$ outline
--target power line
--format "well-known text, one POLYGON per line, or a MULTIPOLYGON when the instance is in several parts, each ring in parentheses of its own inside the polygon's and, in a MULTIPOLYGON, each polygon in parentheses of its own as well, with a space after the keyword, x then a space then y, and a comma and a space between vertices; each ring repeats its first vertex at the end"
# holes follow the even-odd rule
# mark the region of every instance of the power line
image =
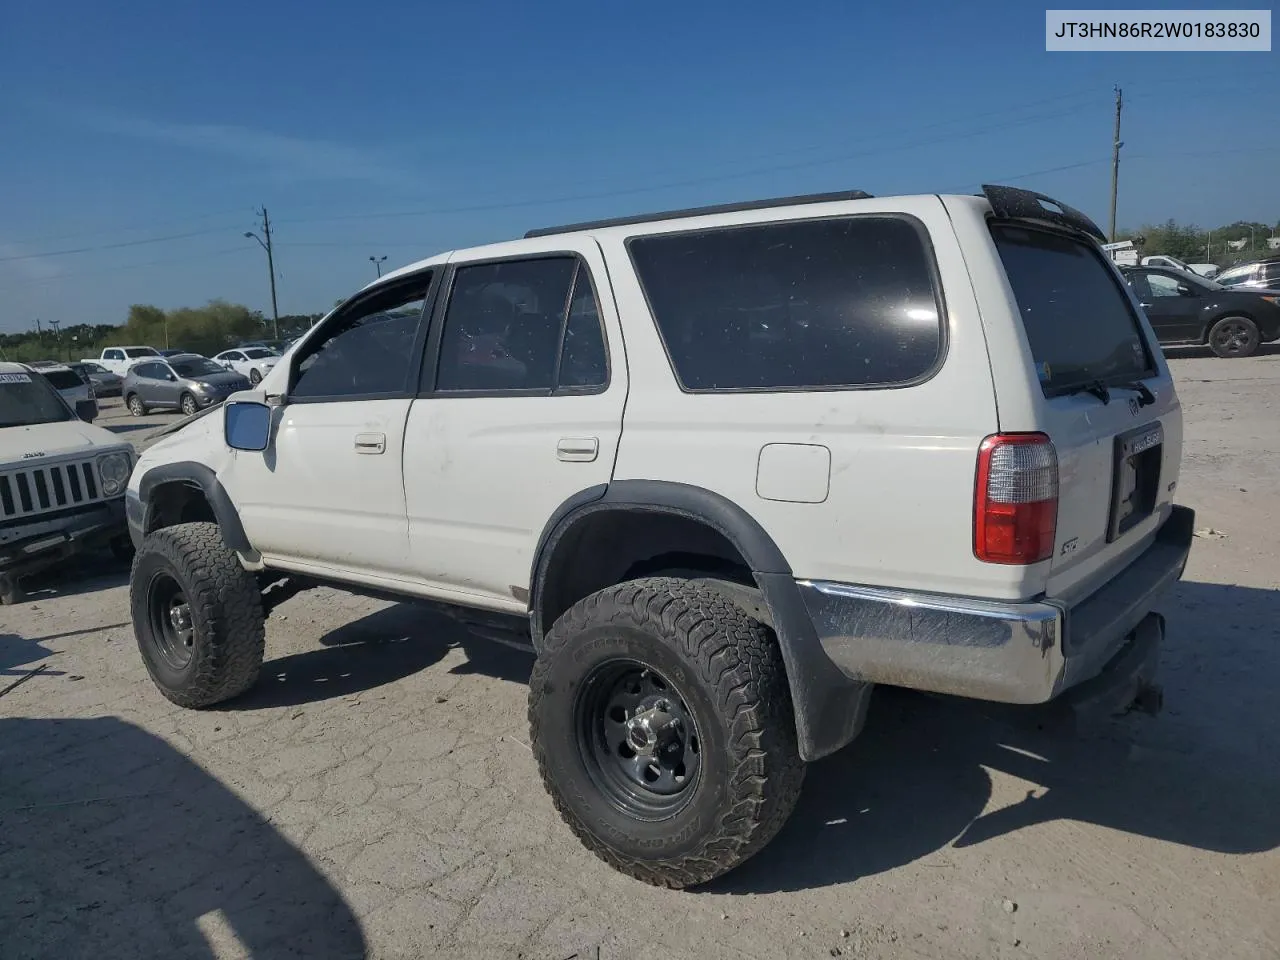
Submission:
POLYGON ((392 219, 460 213, 486 212, 561 204, 586 200, 607 199, 726 181, 845 162, 880 153, 907 150, 976 137, 990 133, 1079 113, 1084 107, 1074 107, 1068 110, 1018 119, 977 129, 909 143, 887 145, 819 159, 705 176, 644 186, 565 196, 452 207, 391 211, 383 213, 335 215, 280 220, 281 223, 301 224, 366 220, 392 219))
MULTIPOLYGON (((130 264, 93 269, 58 275, 50 277, 34 278, 22 281, 18 286, 41 286, 86 276, 94 276, 150 267, 210 259, 236 253, 248 252, 249 248, 243 245, 209 252, 173 258, 166 258, 130 264)), ((18 289, 14 285, 0 289, 7 290, 18 289)))
POLYGON ((46 258, 146 245, 179 240, 225 232, 227 228, 219 228, 194 231, 166 236, 91 246, 0 257, 0 262, 8 262, 46 258))

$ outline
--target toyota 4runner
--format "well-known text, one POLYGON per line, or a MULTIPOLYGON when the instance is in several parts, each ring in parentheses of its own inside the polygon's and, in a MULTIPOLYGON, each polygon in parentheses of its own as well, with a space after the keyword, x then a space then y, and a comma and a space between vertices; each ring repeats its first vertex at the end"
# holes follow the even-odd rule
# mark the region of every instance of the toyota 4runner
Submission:
POLYGON ((1165 624, 1152 605, 1185 568, 1193 513, 1175 504, 1183 421, 1170 373, 1137 301, 1098 245, 1099 229, 1080 212, 1029 191, 987 186, 981 196, 822 195, 703 208, 533 231, 514 242, 443 254, 386 275, 333 310, 257 386, 190 420, 144 453, 130 480, 126 507, 137 552, 131 578, 132 617, 142 657, 160 692, 183 707, 207 707, 251 688, 264 658, 264 617, 281 598, 315 583, 455 605, 491 622, 518 615, 536 655, 528 704, 532 748, 555 806, 583 843, 622 872, 678 888, 720 876, 766 845, 794 809, 806 763, 839 750, 859 733, 875 683, 1024 705, 1069 698, 1115 711, 1159 704, 1153 675, 1165 624))

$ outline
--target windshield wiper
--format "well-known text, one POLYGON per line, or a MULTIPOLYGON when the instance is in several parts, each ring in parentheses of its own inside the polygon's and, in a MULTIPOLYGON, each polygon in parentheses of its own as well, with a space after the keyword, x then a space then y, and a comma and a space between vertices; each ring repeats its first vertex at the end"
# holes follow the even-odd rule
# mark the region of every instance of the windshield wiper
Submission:
POLYGON ((1112 384, 1117 388, 1131 390, 1138 393, 1138 403, 1140 407, 1155 403, 1156 397, 1146 384, 1141 381, 1134 381, 1112 384))
POLYGON ((1073 385, 1062 390, 1062 394, 1069 395, 1084 392, 1090 393, 1096 397, 1105 405, 1109 404, 1111 397, 1107 386, 1100 378, 1073 385))

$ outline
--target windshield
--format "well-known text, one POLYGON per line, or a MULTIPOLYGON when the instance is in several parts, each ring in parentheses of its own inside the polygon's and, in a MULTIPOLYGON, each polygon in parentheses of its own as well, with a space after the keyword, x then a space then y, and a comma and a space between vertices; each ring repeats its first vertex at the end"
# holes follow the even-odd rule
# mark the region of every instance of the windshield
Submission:
POLYGON ((124 351, 128 358, 133 358, 151 356, 159 356, 160 354, 154 349, 147 347, 140 348, 129 348, 124 351))
POLYGON ((68 421, 74 418, 72 413, 59 396, 42 377, 23 372, 10 373, 0 373, 0 428, 68 421))
POLYGON ((1155 369, 1129 297, 1099 252, 1087 243, 1047 231, 1003 224, 992 226, 992 234, 1020 310, 1040 384, 1047 395, 1097 380, 1122 382, 1147 376, 1155 369))
POLYGON ((188 378, 193 378, 226 373, 225 368, 204 357, 191 357, 193 358, 174 359, 170 360, 170 365, 178 375, 188 378))
POLYGON ((246 356, 250 359, 261 359, 275 357, 278 355, 273 351, 262 348, 251 348, 243 351, 246 356))

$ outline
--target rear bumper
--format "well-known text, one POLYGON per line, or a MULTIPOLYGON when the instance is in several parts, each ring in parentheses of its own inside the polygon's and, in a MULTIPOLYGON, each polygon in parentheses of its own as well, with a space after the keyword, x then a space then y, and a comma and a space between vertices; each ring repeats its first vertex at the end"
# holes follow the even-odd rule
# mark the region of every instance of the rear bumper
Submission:
POLYGON ((17 526, 0 528, 0 574, 11 577, 28 575, 56 564, 73 555, 102 546, 127 532, 123 496, 112 500, 42 518, 38 516, 17 526))
MULTIPOLYGON (((1149 547, 1107 584, 1071 607, 1048 600, 1020 603, 1006 603, 805 580, 798 584, 824 653, 848 678, 1007 703, 1042 703, 1114 670, 1137 645, 1144 651, 1144 664, 1153 663, 1163 634, 1163 619, 1149 615, 1165 590, 1181 577, 1189 553, 1194 527, 1194 511, 1176 506, 1149 547)), ((1142 680, 1150 681, 1150 671, 1143 667, 1142 680)))

